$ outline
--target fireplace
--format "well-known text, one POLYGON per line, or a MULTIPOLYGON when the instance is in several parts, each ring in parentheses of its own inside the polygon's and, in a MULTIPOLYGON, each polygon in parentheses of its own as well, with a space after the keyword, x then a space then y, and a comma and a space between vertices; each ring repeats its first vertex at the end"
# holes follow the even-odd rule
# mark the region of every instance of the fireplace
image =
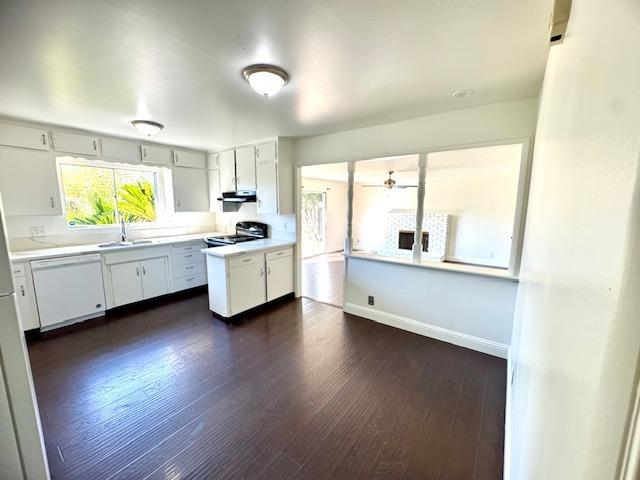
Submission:
MULTIPOLYGON (((407 230, 400 230, 398 233, 398 249, 405 250, 412 250, 413 245, 415 237, 415 231, 407 230)), ((422 231, 422 252, 428 252, 429 234, 430 233, 422 231)))

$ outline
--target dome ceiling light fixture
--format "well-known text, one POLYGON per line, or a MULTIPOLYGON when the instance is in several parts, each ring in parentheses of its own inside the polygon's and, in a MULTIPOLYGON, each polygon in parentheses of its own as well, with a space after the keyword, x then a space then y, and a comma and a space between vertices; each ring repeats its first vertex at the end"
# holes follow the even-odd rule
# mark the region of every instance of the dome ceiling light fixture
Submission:
POLYGON ((157 122, 152 121, 148 120, 134 120, 130 123, 139 130, 143 134, 147 136, 151 136, 156 134, 160 132, 164 127, 164 125, 157 122))
POLYGON ((452 93, 452 96, 456 98, 463 98, 468 97, 474 94, 474 91, 470 89, 466 89, 464 90, 456 91, 452 93))
POLYGON ((244 77, 254 91, 266 97, 272 96, 279 92, 289 80, 288 74, 281 68, 273 65, 263 64, 256 64, 244 68, 242 72, 244 77))

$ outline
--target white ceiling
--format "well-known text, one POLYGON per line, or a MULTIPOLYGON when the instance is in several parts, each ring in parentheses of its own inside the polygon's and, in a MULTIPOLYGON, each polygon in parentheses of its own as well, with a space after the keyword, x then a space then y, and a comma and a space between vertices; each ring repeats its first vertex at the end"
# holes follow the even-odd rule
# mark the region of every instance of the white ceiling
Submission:
POLYGON ((145 116, 167 126, 154 140, 188 146, 216 149, 274 136, 306 136, 405 119, 427 114, 538 94, 547 54, 547 26, 551 0, 359 0, 240 0, 228 1, 184 0, 1 0, 0 5, 0 114, 124 136, 137 136, 127 121, 145 116), (286 69, 292 79, 281 93, 268 100, 255 94, 241 77, 241 68, 253 63, 274 63, 286 69), (477 94, 463 99, 452 98, 452 91, 472 88, 477 94))

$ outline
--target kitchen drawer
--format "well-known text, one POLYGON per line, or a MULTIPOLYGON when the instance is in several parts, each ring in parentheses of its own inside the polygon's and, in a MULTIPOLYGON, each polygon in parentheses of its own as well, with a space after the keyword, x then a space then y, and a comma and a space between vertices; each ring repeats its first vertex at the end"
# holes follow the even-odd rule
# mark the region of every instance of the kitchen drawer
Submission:
POLYGON ((192 252, 197 252, 206 247, 205 243, 202 241, 196 241, 198 242, 172 244, 171 247, 172 255, 176 254, 180 254, 192 252))
POLYGON ((275 251, 271 251, 266 253, 266 261, 270 260, 283 257, 292 256, 293 254, 293 248, 291 247, 287 247, 287 248, 275 251))
POLYGON ((177 278, 206 272, 206 262, 198 262, 196 263, 187 264, 181 265, 177 265, 173 266, 173 278, 177 278))
POLYGON ((264 263, 264 253, 256 253, 254 254, 244 254, 236 256, 229 258, 228 262, 229 268, 235 268, 250 264, 257 263, 264 263))
POLYGON ((206 273, 199 273, 197 274, 191 275, 179 278, 173 280, 174 291, 179 291, 207 284, 207 277, 206 273))
POLYGON ((172 256, 172 265, 174 266, 187 264, 200 263, 205 263, 205 255, 197 249, 190 253, 174 254, 172 256))
POLYGON ((25 276, 26 274, 26 268, 25 264, 21 263, 17 264, 12 264, 11 267, 11 271, 14 276, 25 276))

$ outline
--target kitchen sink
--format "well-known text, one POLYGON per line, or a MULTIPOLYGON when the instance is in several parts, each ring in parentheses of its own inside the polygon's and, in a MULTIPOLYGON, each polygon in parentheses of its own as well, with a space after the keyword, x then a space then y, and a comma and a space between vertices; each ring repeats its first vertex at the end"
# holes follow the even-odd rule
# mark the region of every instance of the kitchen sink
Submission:
POLYGON ((156 241, 149 239, 140 239, 142 240, 126 241, 116 241, 100 244, 97 246, 100 248, 113 248, 130 246, 152 244, 156 241))

